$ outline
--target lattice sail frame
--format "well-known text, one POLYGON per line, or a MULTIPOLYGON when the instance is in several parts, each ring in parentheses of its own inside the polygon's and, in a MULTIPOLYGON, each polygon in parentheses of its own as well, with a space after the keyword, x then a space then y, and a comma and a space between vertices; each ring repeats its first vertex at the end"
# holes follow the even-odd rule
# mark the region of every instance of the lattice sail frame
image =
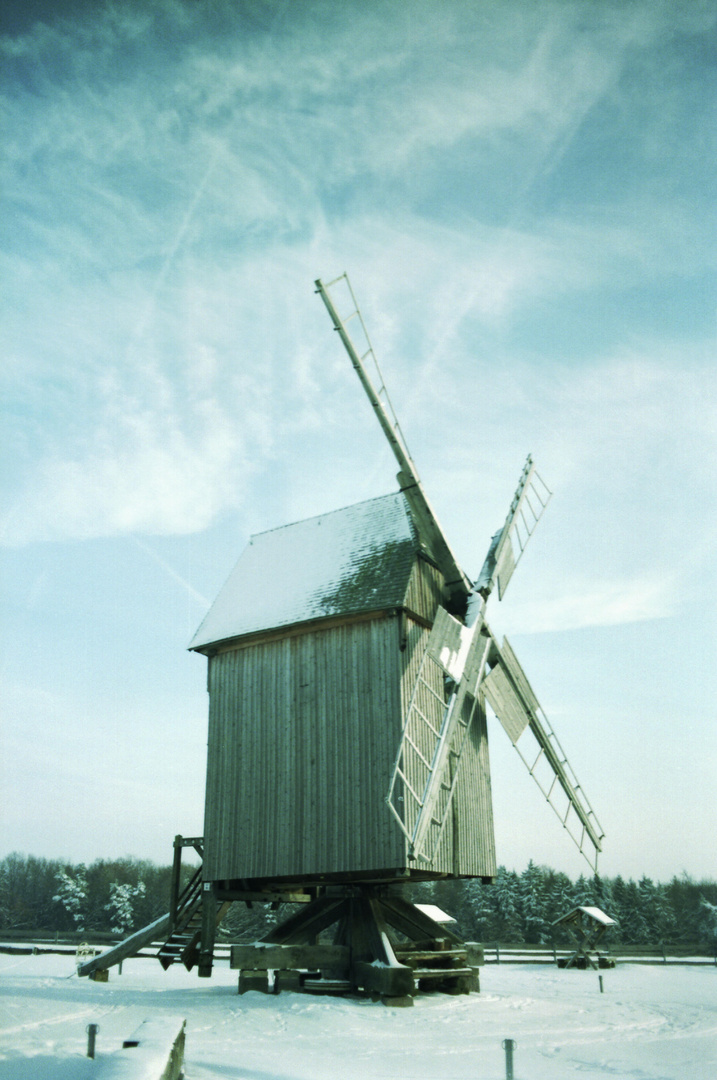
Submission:
POLYGON ((483 676, 480 688, 530 774, 580 852, 595 873, 604 832, 590 803, 559 741, 507 639, 499 646, 491 634, 489 657, 490 671, 483 676), (533 751, 529 753, 528 746, 532 740, 533 751))
POLYGON ((502 600, 513 573, 524 553, 526 547, 552 496, 552 492, 537 471, 531 455, 528 455, 504 525, 492 538, 488 553, 474 588, 475 593, 487 598, 497 583, 499 599, 502 600))
POLYGON ((473 696, 466 715, 463 708, 465 695, 476 688, 486 661, 490 643, 452 617, 445 609, 440 607, 423 654, 406 712, 406 717, 386 799, 389 808, 407 839, 409 860, 431 863, 437 853, 449 815, 459 773, 460 762, 479 702, 478 696, 473 696))

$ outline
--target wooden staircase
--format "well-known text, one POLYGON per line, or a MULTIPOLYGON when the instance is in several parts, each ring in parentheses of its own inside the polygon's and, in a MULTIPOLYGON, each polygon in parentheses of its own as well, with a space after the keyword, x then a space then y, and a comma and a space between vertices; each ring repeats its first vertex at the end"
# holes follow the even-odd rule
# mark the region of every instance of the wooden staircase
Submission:
POLYGON ((201 933, 202 898, 201 890, 202 881, 200 866, 192 877, 178 898, 171 933, 158 952, 157 957, 165 970, 178 961, 182 961, 189 971, 197 963, 199 942, 201 933))
MULTIPOLYGON (((202 891, 202 867, 199 865, 183 890, 173 895, 170 923, 171 933, 160 949, 157 957, 165 971, 180 959, 188 972, 199 962, 202 933, 202 921, 204 905, 202 891)), ((231 901, 216 901, 216 927, 231 908, 231 901)), ((200 962, 200 976, 203 968, 200 962)), ((192 846, 197 847, 195 840, 192 846)))

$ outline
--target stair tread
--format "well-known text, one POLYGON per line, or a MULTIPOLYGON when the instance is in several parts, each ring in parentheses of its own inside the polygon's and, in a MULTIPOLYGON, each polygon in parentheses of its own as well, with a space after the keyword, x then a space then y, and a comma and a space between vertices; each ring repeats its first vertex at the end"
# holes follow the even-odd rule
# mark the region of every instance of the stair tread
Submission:
POLYGON ((428 968, 414 969, 413 973, 415 978, 420 979, 428 979, 432 978, 439 979, 453 978, 463 976, 469 976, 474 974, 474 969, 470 967, 458 967, 456 968, 428 968))
POLYGON ((426 950, 396 949, 395 954, 397 958, 405 962, 414 959, 417 961, 434 960, 460 959, 466 961, 468 952, 464 949, 442 950, 426 950))

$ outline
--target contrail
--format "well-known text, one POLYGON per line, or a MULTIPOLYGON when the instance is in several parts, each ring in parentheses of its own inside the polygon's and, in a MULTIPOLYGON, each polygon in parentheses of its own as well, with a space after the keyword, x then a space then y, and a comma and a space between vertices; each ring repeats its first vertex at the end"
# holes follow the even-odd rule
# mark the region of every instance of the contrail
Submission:
POLYGON ((137 325, 133 336, 135 342, 141 339, 155 306, 156 298, 186 234, 196 210, 219 158, 220 146, 216 145, 208 165, 183 218, 179 226, 154 284, 143 314, 137 325))
POLYGON ((159 564, 167 573, 171 577, 184 588, 191 597, 206 608, 210 607, 210 602, 190 584, 168 563, 153 549, 135 536, 131 536, 132 541, 159 564))

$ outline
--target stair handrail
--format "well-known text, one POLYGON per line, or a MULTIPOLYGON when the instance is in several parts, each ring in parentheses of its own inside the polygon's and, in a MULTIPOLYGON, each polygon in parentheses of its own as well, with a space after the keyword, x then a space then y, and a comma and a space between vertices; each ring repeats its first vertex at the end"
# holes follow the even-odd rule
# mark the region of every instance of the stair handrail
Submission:
POLYGON ((187 908, 193 904, 200 892, 201 884, 202 867, 199 866, 179 895, 171 913, 170 924, 173 933, 180 923, 182 915, 186 912, 187 908))

